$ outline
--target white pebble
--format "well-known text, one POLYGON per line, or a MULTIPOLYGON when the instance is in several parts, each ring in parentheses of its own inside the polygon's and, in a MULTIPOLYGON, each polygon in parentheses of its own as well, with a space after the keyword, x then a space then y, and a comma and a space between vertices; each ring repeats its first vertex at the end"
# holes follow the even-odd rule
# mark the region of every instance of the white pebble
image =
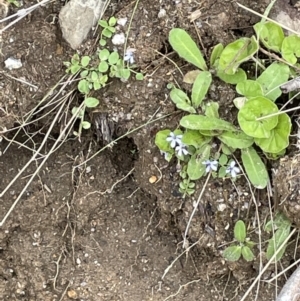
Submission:
POLYGON ((115 34, 112 39, 112 43, 115 45, 123 45, 125 42, 125 34, 123 33, 118 33, 120 34, 115 34))
POLYGON ((127 18, 125 17, 126 18, 122 18, 118 19, 117 24, 121 26, 125 26, 127 22, 127 18))
POLYGON ((19 59, 11 58, 7 58, 9 59, 6 59, 4 63, 5 63, 5 67, 9 69, 9 70, 21 68, 22 66, 21 60, 19 59))

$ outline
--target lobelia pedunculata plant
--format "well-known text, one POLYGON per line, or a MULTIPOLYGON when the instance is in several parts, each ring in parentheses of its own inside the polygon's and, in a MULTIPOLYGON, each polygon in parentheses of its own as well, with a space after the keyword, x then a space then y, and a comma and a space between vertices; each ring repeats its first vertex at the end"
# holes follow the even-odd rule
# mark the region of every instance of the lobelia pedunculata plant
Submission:
POLYGON ((223 177, 227 174, 235 178, 240 170, 235 161, 227 159, 237 150, 241 152, 242 165, 249 179, 256 188, 265 188, 269 180, 267 169, 261 157, 257 151, 258 146, 268 159, 276 159, 284 154, 288 146, 291 129, 291 119, 284 111, 280 111, 276 103, 282 93, 280 86, 287 82, 294 74, 294 69, 298 68, 297 59, 300 55, 300 38, 295 36, 285 37, 281 27, 271 22, 261 22, 253 26, 256 34, 249 38, 245 37, 236 40, 224 47, 221 43, 213 48, 210 58, 210 70, 208 67, 199 48, 187 32, 179 28, 172 29, 169 34, 169 42, 178 55, 198 69, 187 73, 184 77, 184 81, 192 84, 191 93, 187 93, 181 89, 171 85, 170 97, 177 108, 190 114, 181 117, 179 129, 174 130, 166 129, 157 133, 155 143, 169 162, 175 155, 182 166, 181 176, 183 180, 180 186, 180 191, 185 195, 194 193, 194 181, 199 179, 209 171, 215 176, 223 177), (238 110, 237 115, 238 127, 228 121, 221 119, 218 112, 219 106, 217 101, 207 99, 207 94, 215 75, 227 84, 235 85, 236 91, 240 96, 232 100, 238 110), (207 169, 208 162, 215 162, 222 166, 218 169, 207 169), (246 72, 241 66, 247 61, 247 68, 257 69, 256 73, 246 72), (270 60, 264 60, 260 58, 262 52, 272 55, 270 60), (175 143, 170 143, 172 135, 179 135, 175 143), (219 147, 217 151, 212 149, 216 141, 219 147), (277 51, 278 55, 274 56, 271 52, 277 51), (238 172, 230 173, 234 167, 238 172))

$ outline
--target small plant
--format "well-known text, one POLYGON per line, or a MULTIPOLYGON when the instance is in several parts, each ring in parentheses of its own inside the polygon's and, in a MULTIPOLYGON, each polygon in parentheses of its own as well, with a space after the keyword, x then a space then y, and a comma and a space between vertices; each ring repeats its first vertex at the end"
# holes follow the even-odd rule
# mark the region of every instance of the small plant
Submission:
POLYGON ((79 74, 78 90, 84 95, 84 108, 78 111, 76 106, 72 110, 72 114, 78 114, 78 118, 81 120, 78 132, 74 132, 80 137, 81 129, 87 129, 90 127, 90 123, 84 120, 85 108, 91 108, 98 105, 100 101, 95 102, 96 98, 89 97, 91 92, 100 90, 102 88, 107 84, 110 78, 118 78, 124 81, 128 80, 132 73, 134 73, 137 80, 143 80, 143 75, 133 70, 136 66, 134 64, 134 49, 128 49, 125 53, 125 57, 122 59, 117 50, 111 51, 107 46, 107 39, 110 39, 115 32, 115 26, 117 22, 116 18, 112 17, 107 21, 103 20, 99 20, 99 24, 102 28, 102 30, 98 48, 95 54, 91 56, 81 56, 78 54, 74 54, 70 62, 64 62, 67 67, 66 72, 75 75, 79 74))
MULTIPOLYGON (((279 213, 275 216, 274 220, 270 220, 265 226, 264 230, 270 233, 274 231, 274 235, 272 237, 269 241, 267 248, 266 256, 268 260, 271 259, 278 249, 285 241, 289 235, 291 230, 291 223, 289 219, 283 214, 279 213)), ((276 262, 281 259, 285 251, 286 247, 286 244, 277 254, 275 258, 275 262, 276 262)))
POLYGON ((234 227, 234 236, 237 242, 237 243, 226 248, 223 252, 223 256, 226 260, 231 261, 237 261, 239 260, 241 256, 247 261, 253 261, 255 257, 251 249, 254 245, 254 243, 246 238, 247 236, 246 227, 243 221, 239 220, 240 221, 237 221, 234 227))
POLYGON ((12 4, 17 7, 21 7, 21 3, 17 0, 8 0, 6 1, 10 4, 12 4))
POLYGON ((268 22, 260 22, 253 27, 257 35, 250 38, 241 38, 229 44, 225 47, 220 43, 213 48, 210 58, 210 70, 207 65, 200 50, 187 32, 179 28, 172 29, 169 34, 169 41, 174 50, 184 59, 198 68, 189 72, 184 77, 184 81, 192 84, 190 95, 173 85, 167 85, 171 89, 170 97, 177 108, 190 114, 181 118, 180 127, 174 131, 166 129, 157 133, 155 143, 164 154, 168 162, 175 156, 182 167, 182 182, 179 189, 186 194, 191 194, 194 186, 191 182, 199 179, 207 173, 204 163, 208 160, 216 161, 222 157, 221 167, 218 173, 212 169, 213 176, 225 177, 226 173, 236 179, 238 167, 231 161, 229 167, 224 166, 229 156, 233 155, 236 150, 240 150, 242 163, 248 178, 255 187, 261 189, 266 187, 269 180, 268 172, 262 159, 254 146, 258 146, 268 159, 276 159, 284 154, 289 144, 289 138, 291 130, 291 119, 284 111, 280 111, 275 102, 282 94, 280 86, 286 82, 294 73, 291 67, 298 68, 297 59, 300 55, 300 38, 295 36, 284 37, 283 31, 278 25, 268 22), (234 99, 233 102, 238 110, 237 115, 238 127, 227 121, 220 118, 218 112, 219 106, 217 101, 206 100, 208 91, 215 75, 226 83, 235 85, 236 91, 241 96, 234 99), (259 58, 259 48, 265 47, 270 51, 277 51, 283 57, 278 61, 267 61, 259 58), (176 144, 175 148, 169 143, 168 138, 171 133, 180 135, 181 142, 176 144), (240 64, 245 63, 258 69, 258 76, 242 69, 240 64), (218 150, 213 149, 213 145, 218 145, 218 150))

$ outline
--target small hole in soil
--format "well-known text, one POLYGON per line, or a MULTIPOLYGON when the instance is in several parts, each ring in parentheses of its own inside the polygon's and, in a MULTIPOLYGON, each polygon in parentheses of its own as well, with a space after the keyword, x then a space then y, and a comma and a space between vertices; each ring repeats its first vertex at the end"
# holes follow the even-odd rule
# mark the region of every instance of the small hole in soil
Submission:
POLYGON ((113 148, 110 153, 111 153, 110 158, 112 163, 119 172, 124 173, 128 173, 134 166, 134 162, 138 157, 138 151, 136 146, 134 143, 133 139, 131 138, 126 137, 117 142, 117 143, 113 148))

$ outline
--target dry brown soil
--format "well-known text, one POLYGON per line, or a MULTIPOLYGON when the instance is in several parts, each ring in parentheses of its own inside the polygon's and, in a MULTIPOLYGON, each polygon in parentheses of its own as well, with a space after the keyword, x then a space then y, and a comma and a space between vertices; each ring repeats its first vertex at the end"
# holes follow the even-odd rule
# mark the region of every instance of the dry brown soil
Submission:
MULTIPOLYGON (((177 260, 163 279, 164 272, 179 254, 183 253, 182 236, 193 207, 192 203, 200 191, 204 182, 199 183, 195 197, 183 199, 178 191, 178 178, 175 161, 168 165, 163 159, 154 143, 155 134, 159 129, 176 127, 181 115, 177 113, 145 126, 121 139, 112 149, 106 149, 86 163, 78 166, 102 147, 102 142, 98 141, 95 128, 84 133, 80 142, 71 133, 54 153, 48 158, 36 177, 27 188, 26 183, 55 143, 70 114, 70 107, 80 101, 80 95, 74 91, 60 114, 57 107, 52 113, 44 104, 41 110, 40 102, 46 94, 65 74, 64 61, 68 61, 74 52, 62 38, 57 17, 63 1, 58 1, 38 9, 3 34, 0 77, 0 134, 4 135, 0 147, 0 192, 4 189, 33 156, 42 143, 51 122, 56 115, 60 116, 39 154, 23 171, 19 178, 0 198, 0 219, 5 216, 22 191, 22 196, 0 230, 0 300, 77 300, 88 301, 99 300, 154 301, 173 300, 240 300, 247 289, 259 272, 259 249, 255 248, 256 259, 252 264, 241 261, 232 265, 224 261, 221 252, 233 239, 232 228, 237 219, 244 219, 248 225, 257 225, 254 205, 251 201, 251 190, 243 177, 233 186, 231 182, 213 178, 208 184, 202 202, 203 212, 197 212, 189 232, 189 244, 199 243, 177 260), (4 60, 11 56, 22 59, 23 67, 12 71, 4 69, 4 60), (31 109, 37 112, 18 133, 16 128, 26 119, 26 115, 31 109), (38 88, 21 83, 14 78, 22 79, 38 88), (153 175, 159 179, 155 184, 148 182, 153 175), (221 212, 218 208, 220 203, 226 204, 226 209, 221 212), (46 117, 36 120, 47 113, 46 117)), ((144 81, 131 80, 125 84, 115 79, 97 95, 101 100, 100 111, 111 117, 119 116, 117 127, 121 135, 155 118, 176 112, 168 97, 167 84, 176 80, 181 82, 181 77, 172 63, 157 52, 166 55, 177 63, 184 73, 192 68, 173 53, 167 41, 168 33, 173 26, 187 29, 197 40, 196 26, 206 55, 219 42, 227 43, 238 37, 252 34, 252 26, 259 18, 239 8, 234 0, 177 1, 141 0, 134 15, 128 42, 129 46, 136 48, 137 63, 147 76, 144 81), (188 17, 196 9, 201 9, 201 17, 192 24, 188 17), (162 18, 157 17, 162 8, 167 14, 162 18)), ((230 120, 236 118, 232 100, 235 94, 233 89, 217 82, 209 97, 220 104, 221 115, 230 120)), ((280 289, 286 279, 280 277, 278 283, 260 282, 259 289, 254 288, 246 300, 274 300, 277 284, 280 289)), ((104 16, 131 17, 135 1, 113 1, 104 16)), ((254 191, 259 204, 259 217, 262 224, 269 216, 269 206, 265 191, 254 191)), ((298 256, 293 242, 277 270, 287 267, 298 256)), ((243 4, 262 13, 269 1, 239 0, 243 4)), ((91 35, 78 52, 85 54, 92 53, 97 37, 91 35)), ((271 266, 263 280, 273 277, 276 266, 271 266)), ((257 232, 252 231, 250 237, 258 243, 257 232)), ((31 6, 34 2, 23 0, 24 7, 31 6)), ((17 10, 11 5, 10 14, 17 10)), ((262 237, 265 248, 267 237, 262 237)), ((71 90, 71 86, 65 88, 66 93, 71 90)), ((51 95, 58 93, 58 86, 51 95)))

